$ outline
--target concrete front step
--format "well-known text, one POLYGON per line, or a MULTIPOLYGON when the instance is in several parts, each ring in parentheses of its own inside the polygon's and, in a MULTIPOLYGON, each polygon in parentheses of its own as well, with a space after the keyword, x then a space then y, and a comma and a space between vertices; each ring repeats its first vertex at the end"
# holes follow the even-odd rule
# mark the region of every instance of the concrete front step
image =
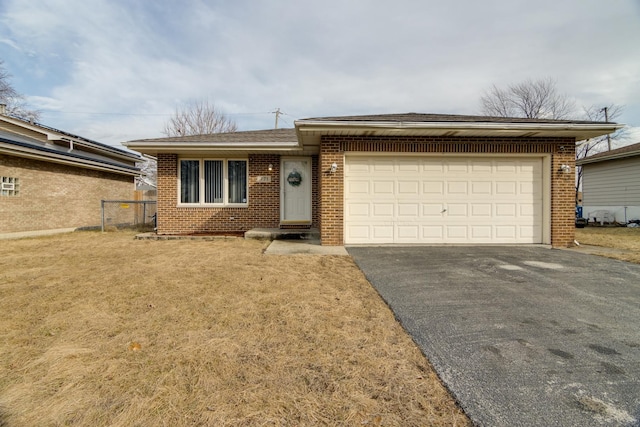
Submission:
POLYGON ((320 236, 319 230, 314 228, 308 229, 289 229, 267 228, 256 228, 245 232, 244 236, 246 239, 269 240, 318 240, 320 236))

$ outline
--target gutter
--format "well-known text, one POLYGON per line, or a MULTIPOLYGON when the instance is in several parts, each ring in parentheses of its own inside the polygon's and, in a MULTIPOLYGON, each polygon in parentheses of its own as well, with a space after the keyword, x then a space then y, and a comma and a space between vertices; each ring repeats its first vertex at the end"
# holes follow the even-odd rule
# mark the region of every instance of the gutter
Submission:
MULTIPOLYGON (((2 120, 19 127, 26 129, 45 135, 48 141, 64 141, 70 144, 71 150, 76 145, 107 152, 114 157, 129 160, 142 161, 141 157, 136 153, 128 152, 109 145, 94 141, 56 129, 47 126, 42 124, 28 122, 11 116, 1 115, 2 120)), ((24 137, 29 137, 18 132, 12 132, 24 137)))
POLYGON ((302 147, 298 142, 282 143, 277 143, 269 142, 245 144, 211 143, 204 142, 202 143, 193 143, 185 144, 173 142, 166 142, 162 143, 152 142, 130 142, 123 143, 126 147, 138 151, 142 151, 145 149, 152 149, 156 152, 198 151, 203 150, 209 150, 213 149, 218 150, 258 152, 263 151, 299 151, 302 147))
POLYGON ((10 147, 6 148, 4 142, 0 138, 0 153, 4 153, 9 155, 62 164, 78 167, 111 172, 134 176, 138 175, 140 170, 135 167, 120 166, 114 163, 92 159, 72 153, 61 153, 55 150, 44 148, 36 148, 30 147, 26 144, 18 144, 14 142, 7 143, 10 147), (17 145, 21 149, 16 149, 17 145))
POLYGON ((605 133, 613 132, 624 127, 626 125, 613 123, 516 123, 460 122, 394 122, 332 121, 320 121, 298 120, 293 122, 297 129, 319 131, 340 128, 348 128, 352 130, 381 129, 385 129, 389 130, 396 129, 400 130, 421 129, 466 130, 474 129, 487 130, 539 131, 549 130, 576 131, 605 131, 605 133))

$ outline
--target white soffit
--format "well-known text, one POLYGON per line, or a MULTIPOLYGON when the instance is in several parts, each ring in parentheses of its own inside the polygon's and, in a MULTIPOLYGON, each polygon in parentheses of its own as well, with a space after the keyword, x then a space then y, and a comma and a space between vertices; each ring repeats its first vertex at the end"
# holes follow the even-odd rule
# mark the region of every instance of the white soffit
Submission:
POLYGON ((595 137, 614 132, 625 126, 620 124, 606 123, 501 123, 478 122, 395 122, 321 121, 311 121, 301 120, 295 122, 299 135, 303 140, 303 144, 311 143, 322 135, 353 136, 434 136, 457 137, 569 137, 581 140, 595 137))

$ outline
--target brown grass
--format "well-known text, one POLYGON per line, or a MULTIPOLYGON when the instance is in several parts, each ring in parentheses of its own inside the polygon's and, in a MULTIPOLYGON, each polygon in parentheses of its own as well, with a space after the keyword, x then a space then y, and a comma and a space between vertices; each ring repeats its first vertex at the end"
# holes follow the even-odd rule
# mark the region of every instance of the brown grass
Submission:
POLYGON ((263 256, 264 243, 239 239, 211 241, 134 241, 131 232, 106 233, 87 232, 40 238, 0 242, 0 426, 48 426, 71 425, 93 426, 312 425, 469 425, 469 421, 456 405, 416 346, 395 320, 393 315, 348 257, 314 256, 263 256))
POLYGON ((588 227, 581 229, 576 229, 576 240, 582 245, 591 245, 598 246, 604 249, 597 254, 604 256, 625 261, 636 263, 640 263, 640 228, 612 227, 588 227))

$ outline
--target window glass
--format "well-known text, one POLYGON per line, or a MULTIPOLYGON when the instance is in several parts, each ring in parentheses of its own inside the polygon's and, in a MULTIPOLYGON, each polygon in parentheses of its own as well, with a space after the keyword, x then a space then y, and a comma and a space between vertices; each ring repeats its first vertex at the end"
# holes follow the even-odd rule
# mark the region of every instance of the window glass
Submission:
POLYGON ((229 160, 228 166, 229 203, 247 203, 247 184, 246 180, 247 170, 247 161, 243 160, 229 160))
POLYGON ((223 161, 219 160, 205 160, 204 164, 205 198, 205 203, 224 203, 224 195, 223 161))
POLYGON ((0 196, 19 196, 19 179, 15 177, 6 177, 2 176, 4 177, 0 177, 0 196))
POLYGON ((181 203, 199 203, 199 160, 181 160, 180 164, 181 176, 181 203))

